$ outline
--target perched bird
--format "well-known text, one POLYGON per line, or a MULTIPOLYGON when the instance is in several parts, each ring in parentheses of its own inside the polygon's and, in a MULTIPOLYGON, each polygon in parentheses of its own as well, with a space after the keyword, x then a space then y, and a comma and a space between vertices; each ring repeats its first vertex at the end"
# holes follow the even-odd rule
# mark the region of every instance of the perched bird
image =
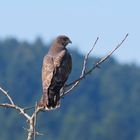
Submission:
POLYGON ((69 43, 72 43, 70 39, 66 36, 64 35, 60 35, 54 40, 48 52, 45 56, 43 61, 42 72, 42 80, 43 94, 39 104, 40 107, 44 107, 47 110, 54 109, 60 106, 59 99, 60 101, 60 93, 61 87, 62 89, 64 85, 67 80, 72 68, 72 61, 71 56, 68 51, 66 47, 69 43))

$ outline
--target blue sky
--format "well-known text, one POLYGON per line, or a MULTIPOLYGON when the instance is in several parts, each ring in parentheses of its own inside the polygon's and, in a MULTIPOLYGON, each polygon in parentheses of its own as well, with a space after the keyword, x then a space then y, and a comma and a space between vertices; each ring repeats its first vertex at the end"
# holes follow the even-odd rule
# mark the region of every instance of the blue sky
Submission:
POLYGON ((101 56, 105 54, 119 43, 126 33, 129 33, 129 36, 127 40, 119 50, 115 53, 115 57, 121 62, 127 63, 132 62, 140 64, 140 15, 140 1, 138 0, 128 1, 130 0, 115 0, 117 1, 109 0, 60 0, 58 1, 54 0, 48 1, 50 0, 0 0, 0 38, 4 38, 10 36, 15 37, 21 40, 25 40, 33 41, 36 37, 41 36, 45 42, 49 42, 51 39, 60 34, 64 34, 69 36, 76 47, 84 53, 88 51, 92 45, 97 36, 100 38, 93 55, 99 55, 101 56))

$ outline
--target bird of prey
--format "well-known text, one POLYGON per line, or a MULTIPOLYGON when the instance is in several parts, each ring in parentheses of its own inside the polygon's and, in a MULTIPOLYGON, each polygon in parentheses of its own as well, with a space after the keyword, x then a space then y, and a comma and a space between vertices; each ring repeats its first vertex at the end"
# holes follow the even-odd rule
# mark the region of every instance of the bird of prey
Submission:
POLYGON ((64 35, 60 35, 54 40, 48 52, 45 56, 43 61, 42 72, 42 80, 43 94, 39 103, 40 108, 41 107, 43 107, 47 110, 55 109, 56 108, 60 106, 59 99, 60 101, 60 91, 64 86, 64 85, 67 80, 72 68, 72 61, 71 56, 68 51, 66 47, 69 43, 72 43, 70 39, 66 36, 64 35))

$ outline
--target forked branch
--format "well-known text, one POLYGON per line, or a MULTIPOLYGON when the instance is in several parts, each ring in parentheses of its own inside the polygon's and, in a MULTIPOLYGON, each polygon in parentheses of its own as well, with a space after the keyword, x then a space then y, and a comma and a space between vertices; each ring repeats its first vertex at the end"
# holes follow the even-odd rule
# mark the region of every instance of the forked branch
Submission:
POLYGON ((121 48, 121 46, 127 38, 128 36, 128 34, 126 34, 122 41, 109 53, 105 56, 103 57, 97 62, 93 65, 91 69, 87 70, 87 73, 86 70, 86 65, 88 61, 89 56, 95 47, 99 38, 96 39, 94 44, 93 46, 87 54, 84 59, 82 71, 80 77, 69 84, 65 86, 61 94, 61 97, 65 96, 67 94, 73 90, 73 89, 79 85, 80 81, 84 79, 85 77, 91 73, 92 73, 93 70, 100 67, 100 65, 110 57, 120 46, 121 48))
MULTIPOLYGON (((0 93, 2 93, 7 99, 7 103, 0 103, 0 107, 7 108, 15 109, 18 112, 27 119, 28 125, 29 125, 29 129, 26 129, 28 133, 27 140, 35 140, 37 134, 38 135, 43 135, 36 131, 36 125, 37 117, 38 113, 44 108, 38 108, 36 103, 34 107, 24 108, 19 106, 15 104, 13 100, 7 91, 5 91, 1 86, 0 89, 0 93), (33 108, 34 108, 32 115, 29 115, 26 111, 33 108)), ((91 53, 95 47, 99 39, 99 38, 96 39, 93 46, 85 56, 84 58, 83 65, 83 66, 80 77, 69 84, 65 86, 61 93, 61 97, 65 96, 66 95, 76 87, 79 85, 80 81, 87 77, 94 69, 99 68, 100 65, 105 61, 121 46, 128 36, 128 34, 126 34, 126 35, 122 41, 109 53, 104 57, 103 57, 88 70, 86 70, 87 68, 87 64, 89 57, 91 53)))
POLYGON ((41 134, 35 130, 36 124, 36 117, 39 112, 42 108, 36 108, 35 106, 35 111, 33 112, 31 116, 27 113, 26 114, 26 110, 22 107, 19 106, 15 104, 11 97, 8 93, 9 92, 5 91, 1 86, 0 88, 0 93, 4 94, 3 95, 7 97, 7 100, 11 103, 0 103, 0 107, 7 108, 15 109, 20 114, 25 117, 29 125, 29 129, 27 129, 28 133, 27 140, 32 140, 34 137, 34 140, 35 140, 35 136, 38 135, 43 135, 41 134))

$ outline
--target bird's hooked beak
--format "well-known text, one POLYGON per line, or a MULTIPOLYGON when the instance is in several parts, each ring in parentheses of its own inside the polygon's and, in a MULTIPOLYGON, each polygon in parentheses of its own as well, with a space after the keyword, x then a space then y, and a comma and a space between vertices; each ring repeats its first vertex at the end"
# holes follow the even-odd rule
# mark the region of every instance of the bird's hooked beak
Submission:
POLYGON ((71 44, 72 42, 69 38, 69 42, 67 42, 71 44))

